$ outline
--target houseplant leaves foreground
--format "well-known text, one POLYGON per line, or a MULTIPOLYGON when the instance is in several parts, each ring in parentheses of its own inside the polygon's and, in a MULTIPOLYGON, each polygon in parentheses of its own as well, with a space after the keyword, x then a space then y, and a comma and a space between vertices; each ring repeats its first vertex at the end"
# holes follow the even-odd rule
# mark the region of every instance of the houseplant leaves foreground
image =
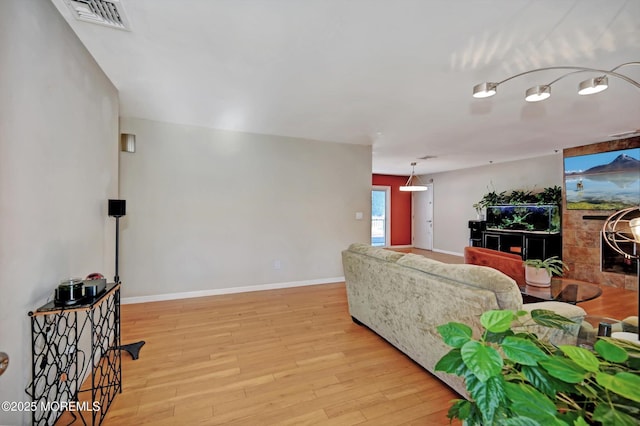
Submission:
POLYGON ((471 328, 464 324, 453 322, 439 326, 438 330, 444 341, 453 348, 436 363, 436 370, 464 377, 471 400, 456 400, 447 415, 462 420, 471 425, 580 425, 598 424, 619 426, 640 424, 640 347, 629 342, 608 338, 600 338, 592 350, 570 345, 555 346, 539 339, 526 328, 533 324, 556 328, 575 326, 572 321, 547 310, 533 310, 530 317, 523 311, 492 310, 481 315, 481 323, 485 330, 479 340, 473 337, 471 328))

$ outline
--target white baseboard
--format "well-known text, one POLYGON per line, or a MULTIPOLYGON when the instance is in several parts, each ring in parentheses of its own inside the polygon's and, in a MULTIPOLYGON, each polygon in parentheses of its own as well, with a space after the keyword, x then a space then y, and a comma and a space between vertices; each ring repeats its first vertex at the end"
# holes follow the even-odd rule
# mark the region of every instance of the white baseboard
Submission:
MULTIPOLYGON (((456 252, 448 251, 434 248, 430 251, 449 255, 464 257, 464 255, 465 254, 456 252)), ((412 246, 406 246, 412 248, 414 247, 412 246)))
POLYGON ((457 256, 464 257, 464 254, 462 253, 455 252, 442 250, 438 249, 433 249, 432 251, 434 252, 451 255, 457 256))
POLYGON ((160 294, 156 295, 129 297, 125 297, 121 299, 121 304, 129 304, 162 301, 191 298, 229 294, 258 291, 297 287, 324 284, 336 283, 345 281, 344 276, 330 278, 289 282, 227 288, 175 293, 160 294))

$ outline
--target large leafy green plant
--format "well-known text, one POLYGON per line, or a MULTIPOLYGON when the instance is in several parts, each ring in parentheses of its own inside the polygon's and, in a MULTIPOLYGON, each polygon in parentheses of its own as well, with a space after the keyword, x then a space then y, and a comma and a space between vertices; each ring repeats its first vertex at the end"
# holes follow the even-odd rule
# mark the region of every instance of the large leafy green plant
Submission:
POLYGON ((572 321, 547 310, 532 310, 530 320, 523 321, 526 311, 492 310, 481 315, 481 324, 486 329, 479 339, 473 338, 471 328, 464 324, 452 322, 439 326, 438 331, 446 343, 454 348, 439 360, 434 369, 463 377, 471 400, 457 400, 449 411, 449 417, 460 419, 471 425, 567 425, 582 426, 590 424, 617 425, 638 425, 640 417, 640 347, 631 343, 609 338, 600 338, 592 350, 570 345, 555 346, 540 340, 526 328, 533 323, 547 327, 562 328, 576 325, 572 321))
POLYGON ((540 192, 535 193, 528 190, 514 190, 510 192, 504 191, 498 193, 494 190, 488 192, 484 194, 480 201, 474 203, 473 207, 478 210, 489 206, 498 205, 540 204, 561 205, 562 201, 562 188, 557 186, 543 188, 540 192))

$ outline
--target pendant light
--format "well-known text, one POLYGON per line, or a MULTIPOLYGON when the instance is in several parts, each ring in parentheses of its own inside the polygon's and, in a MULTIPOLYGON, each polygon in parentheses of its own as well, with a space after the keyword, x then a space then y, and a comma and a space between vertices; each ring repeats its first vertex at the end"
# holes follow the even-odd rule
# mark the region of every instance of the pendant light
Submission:
POLYGON ((399 187, 399 191, 417 192, 415 191, 425 191, 429 188, 423 184, 418 176, 415 175, 415 168, 416 162, 411 162, 412 171, 405 185, 399 187))

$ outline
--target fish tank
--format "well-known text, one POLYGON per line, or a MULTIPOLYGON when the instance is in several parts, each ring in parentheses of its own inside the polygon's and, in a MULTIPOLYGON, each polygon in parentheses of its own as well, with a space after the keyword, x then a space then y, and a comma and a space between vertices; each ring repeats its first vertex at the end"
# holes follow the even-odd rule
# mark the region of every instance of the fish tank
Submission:
POLYGON ((499 205, 487 207, 486 229, 522 231, 538 233, 550 233, 548 234, 560 233, 561 229, 560 209, 558 205, 521 204, 523 205, 499 205))

